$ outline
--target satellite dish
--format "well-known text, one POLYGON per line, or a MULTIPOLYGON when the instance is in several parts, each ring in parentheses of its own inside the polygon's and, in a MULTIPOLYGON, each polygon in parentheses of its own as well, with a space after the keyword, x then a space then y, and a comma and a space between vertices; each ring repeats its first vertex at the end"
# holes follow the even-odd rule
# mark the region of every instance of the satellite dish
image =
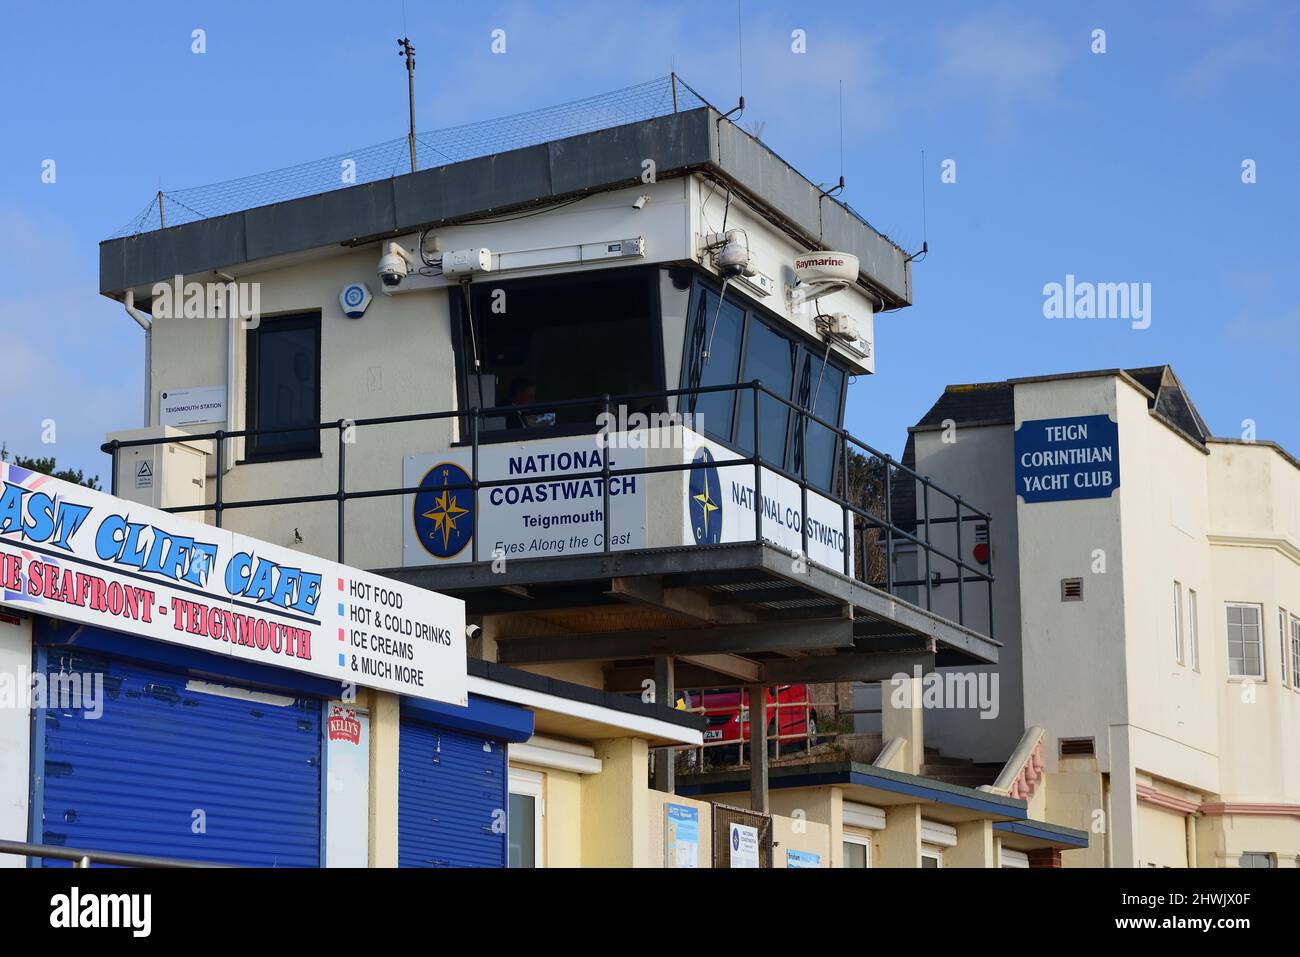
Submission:
POLYGON ((791 292, 792 301, 799 302, 818 298, 845 289, 857 280, 859 273, 859 258, 853 254, 832 250, 823 250, 806 253, 794 259, 794 271, 798 284, 791 292))

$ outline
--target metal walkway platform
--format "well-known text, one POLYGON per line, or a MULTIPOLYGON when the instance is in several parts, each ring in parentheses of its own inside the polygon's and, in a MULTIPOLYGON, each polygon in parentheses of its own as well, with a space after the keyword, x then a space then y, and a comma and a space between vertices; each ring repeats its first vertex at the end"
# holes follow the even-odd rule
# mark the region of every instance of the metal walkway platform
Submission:
POLYGON ((944 665, 997 663, 1000 643, 868 585, 794 556, 770 543, 741 543, 507 560, 503 565, 486 562, 376 570, 379 574, 464 599, 470 616, 510 616, 496 637, 498 661, 515 665, 579 661, 611 661, 609 690, 632 690, 656 657, 679 657, 678 687, 709 683, 719 676, 768 685, 791 682, 877 681, 920 665, 925 672, 944 665), (549 627, 528 629, 530 615, 544 612, 549 627))

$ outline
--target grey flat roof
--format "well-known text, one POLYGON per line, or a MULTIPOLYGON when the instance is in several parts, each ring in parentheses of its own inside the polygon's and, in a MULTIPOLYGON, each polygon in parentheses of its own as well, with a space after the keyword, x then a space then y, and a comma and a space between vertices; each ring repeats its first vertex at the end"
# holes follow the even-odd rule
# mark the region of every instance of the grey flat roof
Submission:
POLYGON ((643 158, 654 158, 658 179, 700 172, 716 176, 787 232, 810 248, 828 248, 853 253, 860 259, 860 283, 878 295, 888 309, 911 304, 911 268, 904 251, 834 199, 823 198, 820 190, 762 143, 707 106, 696 109, 241 211, 100 243, 100 292, 121 299, 127 289, 188 275, 330 246, 377 240, 440 225, 544 205, 581 195, 627 187, 640 181, 643 158))

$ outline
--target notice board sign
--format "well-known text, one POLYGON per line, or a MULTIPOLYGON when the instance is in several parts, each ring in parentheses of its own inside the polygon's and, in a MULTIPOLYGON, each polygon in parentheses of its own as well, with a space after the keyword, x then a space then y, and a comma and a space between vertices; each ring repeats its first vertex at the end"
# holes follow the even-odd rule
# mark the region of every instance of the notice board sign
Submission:
POLYGON ((664 838, 665 868, 699 868, 699 812, 697 808, 668 802, 665 806, 665 827, 664 838))
POLYGON ((1104 414, 1073 417, 1024 421, 1015 434, 1015 480, 1017 493, 1026 503, 1053 502, 1110 497, 1120 484, 1118 424, 1104 414))
POLYGON ((225 422, 227 415, 227 400, 226 385, 175 389, 162 392, 159 398, 159 423, 164 426, 180 427, 193 425, 225 422))
POLYGON ((715 803, 712 808, 712 867, 717 868, 772 868, 772 817, 762 812, 715 803))
POLYGON ((732 822, 729 827, 730 868, 760 868, 758 828, 752 826, 732 822))

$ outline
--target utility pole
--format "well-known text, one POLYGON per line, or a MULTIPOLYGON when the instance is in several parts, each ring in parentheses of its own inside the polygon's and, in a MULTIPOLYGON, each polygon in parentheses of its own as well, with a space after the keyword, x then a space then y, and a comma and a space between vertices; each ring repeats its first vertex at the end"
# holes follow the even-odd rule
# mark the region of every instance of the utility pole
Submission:
POLYGON ((409 128, 408 140, 409 144, 411 172, 417 171, 416 153, 414 89, 415 49, 407 37, 397 39, 400 49, 398 54, 405 57, 408 76, 409 128))

